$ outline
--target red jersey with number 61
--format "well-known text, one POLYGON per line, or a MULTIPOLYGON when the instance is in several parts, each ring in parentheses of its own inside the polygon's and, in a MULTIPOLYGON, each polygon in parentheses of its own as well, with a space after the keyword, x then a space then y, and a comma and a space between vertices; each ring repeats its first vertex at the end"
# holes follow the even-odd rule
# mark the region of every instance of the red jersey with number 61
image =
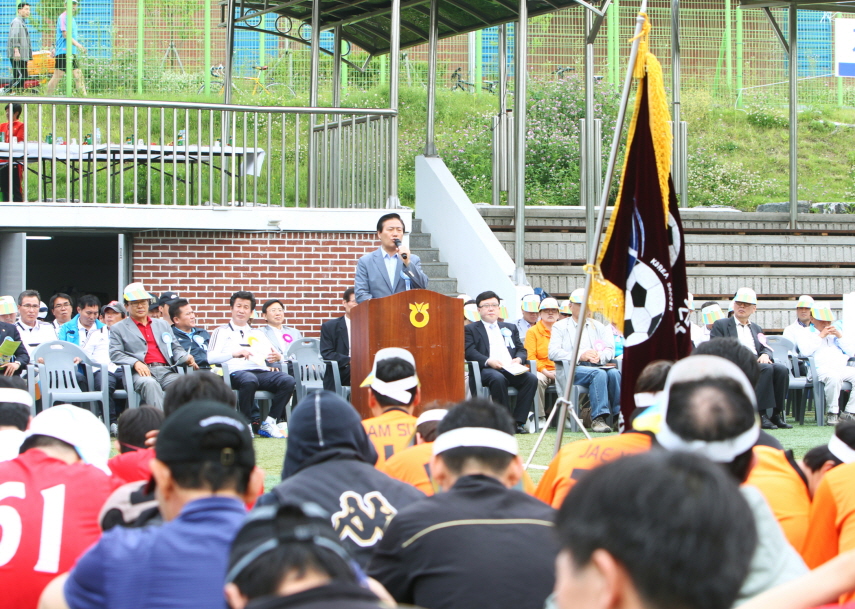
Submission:
POLYGON ((38 449, 30 449, 15 459, 0 463, 0 609, 35 609, 44 587, 59 574, 69 571, 79 556, 100 538, 101 532, 98 521, 99 511, 109 495, 119 484, 94 466, 82 463, 68 464, 52 457, 38 449))

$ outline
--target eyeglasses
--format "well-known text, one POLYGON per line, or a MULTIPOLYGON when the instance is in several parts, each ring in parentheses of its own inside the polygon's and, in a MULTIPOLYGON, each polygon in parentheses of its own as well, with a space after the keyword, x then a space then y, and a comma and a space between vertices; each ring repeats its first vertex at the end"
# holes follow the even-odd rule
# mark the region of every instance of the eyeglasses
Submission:
POLYGON ((497 304, 483 304, 478 306, 478 308, 485 309, 499 309, 501 305, 497 304))
POLYGON ((69 303, 56 303, 53 308, 56 309, 67 308, 71 308, 71 304, 69 303))
POLYGON ((22 308, 31 309, 39 309, 41 305, 35 304, 24 304, 19 306, 22 308))

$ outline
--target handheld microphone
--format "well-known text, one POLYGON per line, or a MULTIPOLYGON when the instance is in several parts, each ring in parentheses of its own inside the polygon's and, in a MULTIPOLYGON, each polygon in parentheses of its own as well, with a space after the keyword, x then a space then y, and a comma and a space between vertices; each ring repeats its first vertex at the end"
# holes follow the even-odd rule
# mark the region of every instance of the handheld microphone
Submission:
MULTIPOLYGON (((397 238, 393 240, 394 243, 397 248, 401 248, 400 247, 402 243, 401 240, 397 238)), ((401 256, 403 260, 407 260, 408 259, 408 255, 406 253, 402 253, 401 256)))

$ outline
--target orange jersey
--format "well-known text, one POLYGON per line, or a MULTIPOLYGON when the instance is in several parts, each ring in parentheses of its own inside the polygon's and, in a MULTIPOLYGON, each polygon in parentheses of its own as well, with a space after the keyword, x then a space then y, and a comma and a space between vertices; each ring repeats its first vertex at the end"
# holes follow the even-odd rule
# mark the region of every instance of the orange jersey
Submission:
POLYGON ((620 435, 577 441, 562 447, 541 479, 534 494, 535 497, 557 509, 561 506, 567 494, 584 473, 626 455, 641 453, 650 449, 651 439, 648 435, 639 433, 628 433, 620 435))
MULTIPOLYGON (((825 474, 814 496, 811 507, 810 522, 804 546, 803 556, 809 568, 814 569, 841 553, 855 549, 855 462, 837 466, 825 474)), ((850 593, 841 597, 840 603, 855 600, 855 593, 850 593)))
POLYGON ((374 445, 378 455, 376 466, 380 468, 392 456, 408 447, 414 435, 417 418, 399 409, 392 409, 379 416, 361 421, 365 430, 374 445))
MULTIPOLYGON (((411 485, 422 491, 428 496, 432 496, 436 490, 430 472, 430 464, 433 442, 408 447, 392 456, 382 467, 378 465, 378 469, 391 477, 411 485)), ((527 472, 524 472, 522 479, 516 488, 530 495, 534 496, 535 487, 527 472)))
POLYGON ((755 486, 763 494, 790 543, 800 554, 803 550, 810 520, 811 498, 807 487, 800 475, 796 472, 783 451, 767 446, 755 446, 753 450, 756 461, 745 484, 755 486))
POLYGON ((411 485, 422 491, 429 496, 433 495, 435 491, 430 474, 430 464, 433 442, 408 447, 394 455, 384 463, 382 467, 378 464, 378 468, 391 477, 411 485))

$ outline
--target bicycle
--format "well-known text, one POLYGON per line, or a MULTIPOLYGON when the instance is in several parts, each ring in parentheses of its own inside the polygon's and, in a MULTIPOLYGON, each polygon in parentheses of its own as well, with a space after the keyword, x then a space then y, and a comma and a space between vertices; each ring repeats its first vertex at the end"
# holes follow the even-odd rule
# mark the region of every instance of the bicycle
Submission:
MULTIPOLYGON (((295 91, 288 84, 275 82, 267 83, 262 80, 262 74, 269 69, 269 66, 252 66, 257 73, 255 77, 234 77, 232 80, 232 88, 234 92, 243 93, 242 89, 237 85, 235 81, 248 81, 253 83, 251 95, 264 94, 279 97, 287 91, 291 96, 296 97, 295 91)), ((215 95, 223 95, 225 81, 224 66, 221 64, 211 68, 211 74, 214 78, 210 84, 210 92, 215 95)), ((202 94, 206 91, 204 83, 198 90, 198 94, 202 94)))

